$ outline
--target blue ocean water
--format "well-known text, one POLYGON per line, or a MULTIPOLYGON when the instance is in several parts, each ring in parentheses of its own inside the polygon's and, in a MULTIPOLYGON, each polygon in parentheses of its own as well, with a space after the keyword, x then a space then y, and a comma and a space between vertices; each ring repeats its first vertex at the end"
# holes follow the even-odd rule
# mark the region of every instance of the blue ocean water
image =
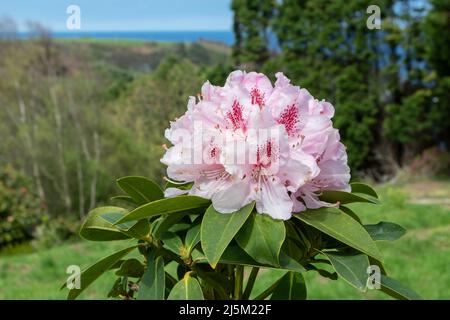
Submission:
MULTIPOLYGON (((207 40, 221 42, 227 45, 232 45, 234 41, 234 34, 230 31, 91 31, 93 32, 85 31, 66 31, 62 32, 52 32, 52 36, 56 38, 67 38, 71 39, 82 38, 105 39, 115 39, 138 40, 147 41, 170 42, 194 42, 198 40, 207 40)), ((21 33, 20 35, 23 39, 29 37, 29 34, 25 33, 21 33)))

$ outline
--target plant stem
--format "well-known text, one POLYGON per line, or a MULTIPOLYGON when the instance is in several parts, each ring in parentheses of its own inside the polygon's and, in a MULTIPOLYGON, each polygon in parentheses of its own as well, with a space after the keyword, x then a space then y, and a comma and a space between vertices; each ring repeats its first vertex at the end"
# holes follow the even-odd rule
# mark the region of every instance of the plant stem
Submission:
POLYGON ((244 267, 240 265, 236 265, 235 270, 235 284, 234 299, 237 300, 241 300, 242 298, 243 278, 244 272, 243 274, 244 268, 244 267))
POLYGON ((274 290, 278 285, 281 281, 283 279, 281 278, 278 280, 268 288, 260 294, 254 299, 252 300, 263 300, 269 296, 274 290))
POLYGON ((230 282, 234 283, 234 266, 232 265, 226 265, 227 269, 228 277, 230 282))
POLYGON ((259 269, 258 267, 253 267, 249 276, 246 287, 243 294, 242 299, 247 300, 249 299, 250 295, 254 285, 259 269))

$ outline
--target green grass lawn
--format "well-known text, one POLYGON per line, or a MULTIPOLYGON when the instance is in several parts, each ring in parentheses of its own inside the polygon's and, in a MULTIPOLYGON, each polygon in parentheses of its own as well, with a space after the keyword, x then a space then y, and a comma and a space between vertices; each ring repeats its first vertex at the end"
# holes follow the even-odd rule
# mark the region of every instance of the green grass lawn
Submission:
MULTIPOLYGON (((352 207, 359 215, 365 223, 375 223, 381 220, 387 220, 398 223, 408 229, 408 233, 397 242, 378 242, 384 257, 385 266, 390 276, 403 282, 427 299, 450 299, 450 274, 448 270, 450 263, 450 207, 447 201, 450 197, 450 182, 428 182, 427 181, 394 186, 383 185, 377 188, 383 205, 353 205, 352 207)), ((127 246, 122 242, 101 243, 82 242, 55 247, 41 252, 27 253, 0 257, 0 299, 64 299, 67 292, 58 290, 65 278, 67 266, 74 264, 84 267, 116 250, 127 246)), ((360 293, 342 280, 332 281, 310 272, 306 274, 309 299, 383 299, 387 297, 375 289, 365 293, 360 293)), ((112 284, 114 277, 110 272, 100 278, 79 297, 83 299, 104 299, 112 284)), ((255 294, 263 290, 284 273, 276 271, 263 271, 258 277, 255 294)))

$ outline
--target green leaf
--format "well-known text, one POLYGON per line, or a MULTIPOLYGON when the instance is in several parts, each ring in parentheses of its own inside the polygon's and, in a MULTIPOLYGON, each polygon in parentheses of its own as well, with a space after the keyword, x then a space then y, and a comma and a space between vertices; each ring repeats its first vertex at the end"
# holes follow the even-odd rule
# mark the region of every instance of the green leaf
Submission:
POLYGON ((191 226, 191 223, 183 222, 177 222, 177 223, 171 226, 168 230, 169 231, 177 233, 180 232, 188 230, 191 226))
POLYGON ((271 297, 271 300, 305 300, 307 297, 307 290, 305 281, 301 273, 293 272, 287 272, 282 278, 277 287, 274 291, 271 297))
POLYGON ((370 235, 374 241, 383 240, 391 241, 396 240, 403 236, 407 232, 404 228, 397 224, 390 222, 382 221, 376 224, 372 224, 364 225, 364 227, 370 235))
POLYGON ((71 300, 75 299, 91 284, 106 271, 110 269, 117 262, 133 250, 139 246, 135 245, 121 250, 100 260, 94 264, 85 269, 81 274, 80 283, 80 289, 72 289, 69 291, 67 299, 71 300))
MULTIPOLYGON (((280 253, 279 260, 279 267, 275 267, 268 265, 264 265, 257 262, 251 257, 241 248, 237 246, 229 246, 222 255, 219 261, 220 264, 242 265, 246 266, 257 267, 262 267, 272 269, 280 269, 290 271, 301 272, 305 272, 306 270, 303 266, 289 256, 282 252, 280 253)), ((196 263, 208 263, 208 260, 198 250, 194 250, 192 256, 196 263)))
POLYGON ((340 276, 351 285, 364 292, 366 291, 366 288, 368 276, 367 269, 369 266, 369 260, 366 254, 359 253, 355 253, 347 254, 349 253, 331 252, 322 252, 329 260, 338 274, 340 276))
POLYGON ((207 209, 203 218, 201 228, 201 243, 203 251, 211 266, 215 268, 224 251, 246 221, 250 215, 256 203, 252 202, 234 213, 224 214, 217 212, 212 205, 207 209))
POLYGON ((282 246, 282 250, 288 254, 289 256, 294 258, 295 260, 300 261, 306 254, 308 250, 306 245, 297 231, 295 225, 292 221, 288 221, 285 225, 286 229, 286 239, 282 246))
POLYGON ((190 213, 193 211, 197 212, 205 208, 210 205, 210 200, 195 196, 182 195, 177 197, 161 199, 141 206, 130 212, 119 221, 116 223, 123 223, 129 221, 138 220, 155 216, 165 214, 182 213, 190 213))
POLYGON ((161 236, 161 240, 163 241, 164 247, 176 254, 178 255, 182 255, 184 248, 181 238, 176 234, 172 232, 164 232, 161 236))
POLYGON ((165 295, 165 277, 164 262, 161 256, 155 258, 152 252, 148 257, 147 264, 147 268, 140 282, 137 300, 164 300, 165 295))
POLYGON ((119 276, 123 276, 139 278, 143 275, 144 271, 144 265, 138 260, 134 258, 126 260, 122 263, 119 270, 117 270, 115 274, 119 276))
POLYGON ((125 234, 129 236, 137 239, 141 239, 149 234, 150 230, 150 225, 147 219, 142 219, 137 222, 133 221, 120 224, 116 224, 120 219, 124 217, 127 211, 122 212, 109 212, 101 215, 101 217, 110 223, 115 227, 125 234))
POLYGON ((370 186, 366 184, 358 182, 355 182, 350 184, 352 193, 358 193, 368 195, 370 196, 378 199, 378 196, 375 190, 370 186))
POLYGON ((367 203, 378 204, 380 203, 378 199, 370 196, 350 193, 344 191, 330 190, 323 190, 319 198, 323 201, 330 203, 335 203, 339 202, 341 204, 345 204, 357 202, 367 203))
POLYGON ((203 292, 199 283, 196 279, 192 277, 190 272, 185 274, 182 280, 179 281, 173 288, 168 296, 168 300, 204 300, 203 292))
POLYGON ((357 221, 361 224, 362 224, 362 222, 355 212, 349 208, 345 206, 340 206, 339 209, 350 216, 351 217, 357 221))
POLYGON ((330 207, 311 210, 307 210, 298 214, 294 214, 293 217, 299 219, 305 223, 310 225, 317 229, 342 242, 381 261, 382 261, 381 255, 375 243, 365 229, 355 220, 338 209, 330 207))
POLYGON ((119 211, 112 211, 101 214, 101 218, 102 218, 108 222, 116 228, 121 230, 122 231, 126 231, 130 229, 133 225, 135 225, 136 221, 128 222, 127 223, 117 224, 117 222, 125 216, 128 211, 126 210, 121 210, 119 211))
POLYGON ((125 260, 118 260, 115 264, 110 267, 110 270, 117 269, 119 269, 120 268, 122 264, 125 260))
POLYGON ((121 240, 128 239, 131 237, 118 230, 114 225, 102 218, 102 215, 107 214, 119 214, 124 215, 127 211, 126 209, 110 206, 105 207, 100 207, 90 211, 83 224, 80 229, 79 233, 82 238, 93 241, 104 241, 121 240))
POLYGON ((189 190, 192 188, 193 184, 193 182, 185 182, 187 183, 180 182, 172 183, 174 182, 167 181, 167 182, 164 187, 164 191, 165 190, 168 188, 176 188, 182 190, 189 190))
POLYGON ((163 233, 167 231, 174 225, 179 221, 186 215, 190 212, 176 212, 174 213, 173 213, 162 216, 160 221, 153 231, 153 236, 156 238, 160 238, 163 233))
POLYGON ((370 266, 378 266, 380 268, 380 272, 385 275, 387 275, 387 273, 384 267, 383 263, 374 258, 369 256, 369 262, 370 266))
POLYGON ((124 195, 121 195, 117 196, 111 197, 111 200, 116 201, 123 202, 129 205, 131 205, 135 207, 137 204, 133 199, 132 197, 124 195))
POLYGON ((200 236, 201 224, 197 224, 188 230, 186 234, 185 241, 185 247, 187 251, 187 254, 190 254, 194 248, 200 241, 200 236))
POLYGON ((314 265, 309 263, 304 267, 309 271, 314 271, 316 272, 323 277, 327 278, 331 280, 337 280, 338 278, 338 274, 335 272, 330 272, 326 270, 318 268, 314 265))
POLYGON ((270 216, 257 213, 252 213, 236 236, 236 240, 240 247, 246 251, 253 259, 260 263, 276 266, 279 266, 279 256, 282 245, 285 239, 286 233, 284 222, 281 220, 272 219, 270 216))
POLYGON ((132 237, 137 239, 141 239, 149 235, 150 229, 150 225, 147 219, 143 219, 141 220, 140 220, 133 226, 127 231, 123 231, 123 232, 132 237))
POLYGON ((129 176, 127 177, 119 178, 117 181, 118 186, 125 192, 129 194, 138 205, 142 205, 147 203, 161 199, 165 196, 161 188, 154 182, 149 179, 144 177, 134 176, 129 176))
POLYGON ((398 281, 391 278, 385 275, 381 274, 380 281, 378 283, 381 287, 381 291, 387 294, 396 299, 403 300, 422 300, 423 298, 418 294, 403 284, 398 281))

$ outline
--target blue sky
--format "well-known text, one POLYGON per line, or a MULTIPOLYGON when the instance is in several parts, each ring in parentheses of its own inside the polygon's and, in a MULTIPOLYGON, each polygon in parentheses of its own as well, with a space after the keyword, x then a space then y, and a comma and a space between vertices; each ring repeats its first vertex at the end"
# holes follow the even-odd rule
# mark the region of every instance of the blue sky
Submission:
POLYGON ((231 0, 108 0, 74 0, 70 1, 60 0, 42 0, 38 1, 14 0, 0 0, 0 16, 7 16, 16 20, 22 31, 26 21, 37 21, 54 31, 65 31, 67 17, 66 8, 73 3, 81 8, 81 31, 119 31, 150 30, 231 30, 232 20, 232 13, 230 7, 231 0))

